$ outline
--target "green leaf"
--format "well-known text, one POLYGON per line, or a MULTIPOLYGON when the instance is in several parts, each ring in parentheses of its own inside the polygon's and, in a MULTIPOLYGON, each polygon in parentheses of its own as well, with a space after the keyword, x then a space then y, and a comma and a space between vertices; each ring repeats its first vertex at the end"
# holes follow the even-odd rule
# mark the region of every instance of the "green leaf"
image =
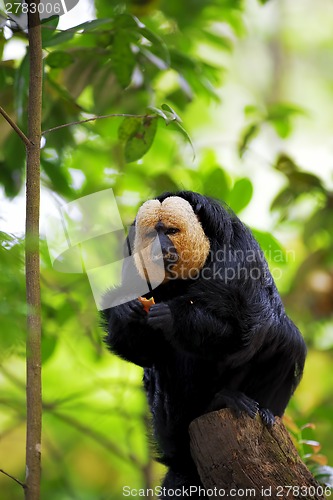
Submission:
POLYGON ((58 337, 55 335, 50 335, 46 336, 43 336, 42 341, 42 359, 43 365, 45 364, 47 360, 51 357, 55 350, 57 343, 58 337))
POLYGON ((0 183, 4 184, 6 195, 10 197, 17 195, 21 188, 26 156, 25 148, 22 141, 17 134, 13 133, 8 136, 1 149, 4 160, 0 162, 0 183))
POLYGON ((233 210, 238 213, 244 209, 248 205, 251 200, 253 193, 253 186, 251 182, 248 178, 243 178, 236 181, 233 188, 230 193, 228 199, 228 203, 233 210))
POLYGON ((118 133, 119 140, 124 143, 124 154, 126 162, 132 162, 138 160, 147 153, 153 143, 157 128, 157 118, 151 117, 146 117, 142 118, 136 117, 134 118, 125 118, 119 128, 118 133))
POLYGON ((23 59, 15 75, 14 85, 15 107, 17 115, 17 119, 18 123, 22 128, 26 128, 27 123, 27 119, 26 108, 28 96, 29 76, 29 57, 27 53, 23 59))
POLYGON ((332 210, 330 206, 325 206, 314 213, 304 224, 304 230, 303 234, 304 242, 308 245, 310 245, 312 240, 319 234, 323 234, 326 232, 332 240, 333 232, 333 225, 332 210))
POLYGON ((168 118, 166 114, 159 108, 152 106, 148 106, 148 109, 152 111, 155 114, 161 117, 167 122, 168 120, 168 118))
POLYGON ((297 171, 298 167, 294 161, 287 155, 283 153, 278 156, 275 166, 274 167, 274 168, 288 176, 289 175, 293 172, 297 171))
POLYGON ((285 103, 278 103, 276 104, 271 104, 268 108, 267 116, 267 120, 280 120, 287 119, 293 116, 298 115, 305 115, 306 113, 304 109, 299 106, 294 105, 285 103))
POLYGON ((260 130, 260 127, 258 123, 254 123, 256 124, 252 124, 245 129, 242 133, 242 135, 239 143, 238 150, 240 157, 243 157, 244 154, 248 148, 249 144, 258 134, 260 130))
POLYGON ((181 133, 181 134, 186 140, 190 145, 192 149, 193 155, 193 161, 195 158, 195 149, 191 139, 189 135, 185 129, 178 121, 175 120, 170 122, 169 121, 170 125, 169 126, 177 131, 181 133))
POLYGON ((207 177, 204 181, 204 193, 207 195, 222 201, 228 199, 229 193, 229 180, 224 170, 220 167, 216 167, 207 177))
POLYGON ((271 211, 277 210, 281 209, 281 208, 285 210, 294 200, 295 198, 295 194, 293 190, 288 186, 279 193, 278 194, 272 202, 270 207, 271 211))
POLYGON ((286 255, 285 250, 277 240, 269 232, 261 231, 256 229, 252 229, 252 233, 259 244, 264 253, 267 260, 273 262, 282 264, 286 263, 286 255))
POLYGON ((72 64, 74 60, 74 58, 72 55, 65 51, 53 51, 47 56, 45 60, 48 65, 52 68, 64 68, 72 64))
POLYGON ((87 32, 95 30, 97 27, 104 26, 113 22, 113 19, 109 18, 105 18, 101 19, 97 19, 90 21, 85 22, 76 26, 70 29, 77 31, 80 31, 87 32))
POLYGON ((59 16, 53 16, 49 18, 44 22, 43 21, 41 25, 42 41, 42 46, 44 47, 48 46, 47 44, 49 40, 53 37, 59 22, 59 16))
POLYGON ((168 104, 162 104, 162 109, 168 113, 169 113, 170 121, 176 121, 180 123, 182 122, 181 118, 177 115, 176 111, 168 104))
POLYGON ((137 18, 127 13, 122 13, 124 14, 120 14, 115 17, 114 24, 117 29, 122 29, 131 30, 139 28, 140 29, 145 27, 145 25, 137 18))
POLYGON ((289 119, 282 120, 278 120, 276 119, 274 120, 270 120, 277 134, 282 138, 286 138, 291 134, 292 130, 292 126, 289 119))
POLYGON ((300 107, 293 105, 282 103, 274 104, 269 106, 266 119, 269 122, 271 122, 279 136, 285 138, 289 136, 292 130, 292 118, 296 115, 306 115, 305 111, 300 107))
POLYGON ((48 157, 48 149, 42 150, 41 157, 41 164, 43 172, 47 175, 48 179, 47 181, 44 175, 44 183, 49 184, 52 189, 60 194, 68 197, 72 195, 71 183, 71 179, 67 169, 61 164, 51 160, 48 157))
POLYGON ((301 194, 306 193, 310 191, 316 190, 323 191, 326 195, 326 192, 321 180, 316 175, 306 172, 302 172, 298 171, 296 172, 292 172, 289 176, 289 181, 292 187, 297 194, 301 194))
POLYGON ((164 70, 168 69, 168 64, 162 59, 156 55, 150 50, 147 49, 143 47, 140 47, 140 51, 146 58, 146 59, 160 70, 164 70))
POLYGON ((162 39, 153 32, 146 27, 144 27, 140 29, 140 34, 141 32, 142 36, 152 43, 152 45, 151 50, 161 59, 165 62, 167 66, 170 66, 170 56, 169 51, 167 46, 162 39))
POLYGON ((126 30, 121 29, 116 32, 114 36, 113 44, 112 48, 111 55, 112 66, 116 75, 118 81, 123 88, 126 88, 131 82, 131 80, 136 61, 135 57, 131 48, 129 35, 126 30))
POLYGON ((43 48, 45 48, 58 45, 62 43, 66 42, 70 40, 74 37, 75 33, 75 32, 72 27, 68 30, 67 30, 54 34, 51 38, 47 39, 43 45, 43 48))

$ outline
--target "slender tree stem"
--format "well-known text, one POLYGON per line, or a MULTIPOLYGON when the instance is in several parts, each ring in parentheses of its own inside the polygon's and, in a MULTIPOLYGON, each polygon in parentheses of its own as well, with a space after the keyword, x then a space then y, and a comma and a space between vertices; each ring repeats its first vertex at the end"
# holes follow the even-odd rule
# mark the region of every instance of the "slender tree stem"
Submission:
POLYGON ((26 388, 27 404, 26 466, 26 479, 25 500, 39 500, 40 496, 41 462, 42 395, 41 388, 41 319, 40 296, 39 225, 40 203, 40 149, 41 127, 42 91, 42 49, 41 30, 38 10, 38 0, 29 0, 28 5, 34 3, 37 7, 33 9, 36 13, 28 13, 29 50, 30 66, 28 117, 28 132, 29 144, 27 144, 26 202, 26 287, 28 311, 27 324, 27 384, 26 388))

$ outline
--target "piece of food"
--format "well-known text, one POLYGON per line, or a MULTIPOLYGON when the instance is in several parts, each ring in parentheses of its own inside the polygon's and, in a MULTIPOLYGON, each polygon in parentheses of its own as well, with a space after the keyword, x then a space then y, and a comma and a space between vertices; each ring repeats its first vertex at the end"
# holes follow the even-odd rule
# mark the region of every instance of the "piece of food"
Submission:
POLYGON ((144 310, 148 313, 151 306, 155 304, 154 298, 147 299, 143 297, 139 297, 138 300, 143 304, 144 310))

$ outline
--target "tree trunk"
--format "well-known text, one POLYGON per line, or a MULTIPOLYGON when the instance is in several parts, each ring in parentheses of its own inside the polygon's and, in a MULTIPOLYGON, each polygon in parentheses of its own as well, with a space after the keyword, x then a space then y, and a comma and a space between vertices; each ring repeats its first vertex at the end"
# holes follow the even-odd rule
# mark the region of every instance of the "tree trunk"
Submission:
POLYGON ((279 418, 271 429, 267 429, 262 423, 259 416, 255 419, 245 416, 235 417, 230 410, 225 409, 218 412, 213 412, 202 416, 192 422, 189 429, 191 441, 191 452, 203 484, 206 489, 215 489, 215 498, 226 497, 240 498, 252 497, 258 499, 277 498, 286 499, 324 499, 323 493, 324 488, 317 482, 300 458, 287 431, 279 418))
POLYGON ((40 496, 41 462, 42 395, 41 380, 41 327, 39 237, 40 185, 40 150, 41 128, 42 92, 42 47, 41 30, 38 9, 39 0, 28 0, 29 9, 28 20, 30 71, 29 82, 28 121, 28 138, 30 142, 27 146, 26 203, 26 287, 28 311, 27 322, 26 358, 27 368, 27 381, 26 385, 27 411, 26 460, 26 475, 25 496, 26 500, 38 500, 40 496))

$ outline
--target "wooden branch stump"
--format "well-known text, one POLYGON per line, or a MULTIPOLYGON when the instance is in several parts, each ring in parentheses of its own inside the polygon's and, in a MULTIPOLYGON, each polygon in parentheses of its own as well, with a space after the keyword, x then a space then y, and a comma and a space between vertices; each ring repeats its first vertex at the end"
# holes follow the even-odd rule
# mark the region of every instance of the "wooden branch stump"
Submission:
POLYGON ((202 482, 205 488, 215 491, 214 499, 222 497, 268 499, 308 499, 315 500, 324 499, 324 487, 317 482, 300 458, 286 429, 278 417, 272 429, 268 429, 263 425, 259 415, 254 420, 244 414, 237 419, 229 409, 217 411, 202 416, 192 422, 189 429, 191 441, 191 452, 202 482))

